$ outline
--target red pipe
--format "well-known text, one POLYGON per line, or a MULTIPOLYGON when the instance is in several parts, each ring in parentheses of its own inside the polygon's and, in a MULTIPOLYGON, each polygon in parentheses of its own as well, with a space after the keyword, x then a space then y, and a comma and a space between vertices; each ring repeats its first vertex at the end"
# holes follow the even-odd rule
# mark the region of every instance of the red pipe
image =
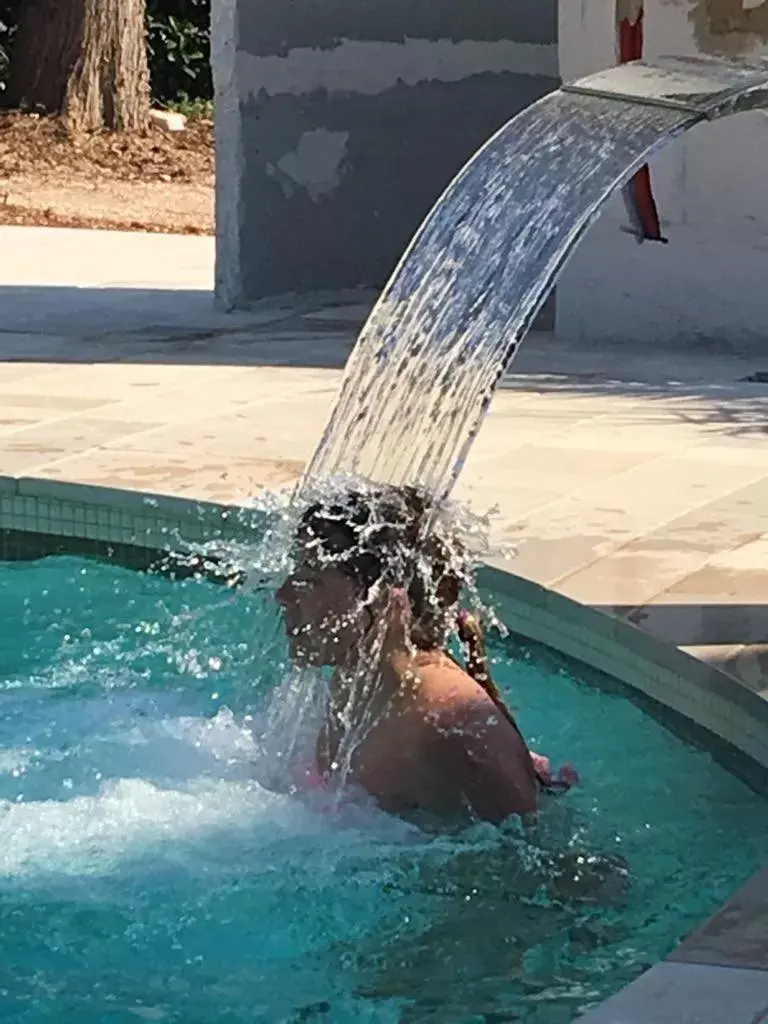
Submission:
MULTIPOLYGON (((640 242, 649 240, 665 243, 669 240, 662 236, 660 218, 653 192, 649 167, 646 163, 633 177, 624 189, 625 203, 633 225, 633 232, 640 242)), ((643 10, 641 9, 633 22, 630 18, 623 18, 619 23, 618 29, 619 39, 619 64, 641 59, 643 54, 643 10)))

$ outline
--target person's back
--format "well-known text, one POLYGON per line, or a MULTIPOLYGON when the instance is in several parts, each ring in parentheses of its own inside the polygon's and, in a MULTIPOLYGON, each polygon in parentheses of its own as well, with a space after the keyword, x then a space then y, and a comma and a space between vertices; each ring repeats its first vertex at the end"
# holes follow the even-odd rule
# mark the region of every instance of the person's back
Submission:
MULTIPOLYGON (((499 823, 514 814, 524 815, 536 810, 540 788, 533 761, 521 734, 500 712, 485 690, 449 657, 439 651, 409 654, 404 650, 394 656, 391 670, 402 685, 388 686, 393 695, 381 708, 374 724, 357 743, 351 757, 349 781, 361 786, 384 810, 401 815, 460 821, 474 818, 499 823)), ((318 744, 318 771, 327 777, 338 753, 332 738, 325 732, 318 744)))

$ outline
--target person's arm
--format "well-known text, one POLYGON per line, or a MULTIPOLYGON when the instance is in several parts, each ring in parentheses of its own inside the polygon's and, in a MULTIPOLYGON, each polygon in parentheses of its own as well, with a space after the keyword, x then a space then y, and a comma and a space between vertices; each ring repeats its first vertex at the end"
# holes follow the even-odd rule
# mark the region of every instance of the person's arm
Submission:
POLYGON ((441 724, 444 747, 444 764, 453 784, 461 793, 470 811, 481 820, 498 825, 513 815, 528 815, 538 807, 539 785, 531 755, 521 735, 499 712, 490 700, 463 702, 452 707, 441 724))

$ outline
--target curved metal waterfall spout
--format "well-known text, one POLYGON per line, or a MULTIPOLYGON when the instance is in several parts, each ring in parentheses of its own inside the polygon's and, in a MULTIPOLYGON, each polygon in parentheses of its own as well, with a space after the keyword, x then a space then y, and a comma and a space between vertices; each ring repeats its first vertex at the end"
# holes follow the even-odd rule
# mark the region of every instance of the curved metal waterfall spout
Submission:
POLYGON ((469 162, 450 185, 415 236, 362 331, 346 369, 340 396, 305 477, 354 474, 382 483, 423 485, 438 497, 449 494, 485 414, 499 378, 556 281, 570 253, 607 200, 656 151, 697 123, 768 105, 768 61, 737 61, 703 58, 667 58, 650 65, 640 62, 615 67, 550 93, 506 124, 469 162))

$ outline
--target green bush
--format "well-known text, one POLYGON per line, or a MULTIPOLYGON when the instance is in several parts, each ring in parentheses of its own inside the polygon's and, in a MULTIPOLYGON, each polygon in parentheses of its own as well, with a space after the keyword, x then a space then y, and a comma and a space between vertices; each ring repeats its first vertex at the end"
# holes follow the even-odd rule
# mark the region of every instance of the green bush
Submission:
MULTIPOLYGON (((212 98, 209 28, 210 0, 147 0, 147 39, 150 76, 153 100, 168 105, 190 105, 193 109, 212 98)), ((22 0, 0 0, 0 92, 6 87, 13 37, 22 0)))
POLYGON ((168 104, 212 99, 212 85, 210 65, 210 0, 147 0, 148 52, 153 99, 168 104))
POLYGON ((0 91, 4 89, 7 80, 12 42, 16 27, 21 0, 0 0, 0 91))

